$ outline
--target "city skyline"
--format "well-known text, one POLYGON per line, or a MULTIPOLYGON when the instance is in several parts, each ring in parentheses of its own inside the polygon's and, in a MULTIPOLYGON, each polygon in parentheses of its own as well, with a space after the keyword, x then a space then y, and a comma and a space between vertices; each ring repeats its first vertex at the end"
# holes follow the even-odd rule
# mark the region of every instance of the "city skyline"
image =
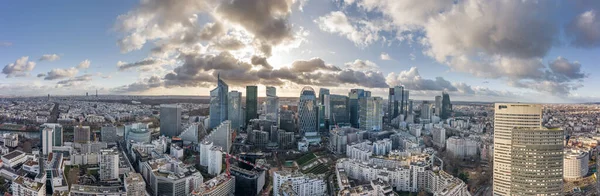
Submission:
POLYGON ((516 101, 554 103, 593 102, 600 97, 594 83, 600 82, 594 64, 599 60, 600 28, 599 4, 591 1, 481 1, 473 0, 421 3, 417 1, 327 1, 289 0, 264 2, 238 1, 197 1, 87 2, 12 2, 0 8, 0 24, 7 29, 0 34, 1 96, 80 95, 97 90, 100 95, 192 95, 207 96, 215 86, 218 73, 235 90, 245 93, 245 85, 256 85, 262 93, 266 86, 276 86, 280 97, 296 97, 304 86, 329 88, 332 94, 346 94, 348 89, 361 88, 371 91, 374 96, 387 97, 387 88, 402 84, 417 99, 433 97, 445 89, 456 101, 516 101))

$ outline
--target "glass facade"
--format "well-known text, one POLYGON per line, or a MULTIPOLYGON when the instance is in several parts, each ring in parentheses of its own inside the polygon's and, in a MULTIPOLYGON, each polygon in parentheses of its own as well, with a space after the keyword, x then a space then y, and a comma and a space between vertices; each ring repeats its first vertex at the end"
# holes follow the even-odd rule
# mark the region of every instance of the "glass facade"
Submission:
POLYGON ((228 120, 231 121, 231 128, 235 130, 239 130, 239 129, 242 125, 243 121, 242 116, 242 106, 241 102, 242 96, 241 92, 236 91, 232 91, 228 93, 228 120))
POLYGON ((210 100, 210 121, 209 128, 211 129, 217 126, 228 118, 228 106, 227 108, 228 101, 227 97, 228 91, 228 86, 225 82, 221 80, 218 75, 218 82, 217 87, 210 92, 211 97, 210 100))
POLYGON ((251 119, 255 119, 258 118, 257 113, 257 105, 258 107, 257 98, 257 86, 246 86, 246 121, 246 125, 251 119))

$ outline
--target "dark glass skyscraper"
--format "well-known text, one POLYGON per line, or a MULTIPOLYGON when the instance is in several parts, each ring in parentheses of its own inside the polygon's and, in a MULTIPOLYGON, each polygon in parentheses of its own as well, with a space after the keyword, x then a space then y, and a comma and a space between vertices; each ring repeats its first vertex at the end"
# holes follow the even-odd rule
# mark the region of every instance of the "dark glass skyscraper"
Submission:
POLYGON ((450 100, 449 95, 447 92, 443 92, 442 97, 442 107, 441 114, 440 118, 443 119, 447 119, 447 118, 451 117, 452 107, 451 101, 450 100))
POLYGON ((257 86, 246 86, 246 116, 246 124, 248 124, 251 119, 255 119, 258 118, 257 113, 257 108, 258 104, 257 101, 257 97, 258 93, 257 86))
POLYGON ((220 79, 220 76, 217 77, 218 80, 217 87, 210 92, 210 108, 209 113, 210 111, 210 119, 209 128, 211 129, 218 126, 224 121, 228 119, 228 86, 225 82, 220 79))
POLYGON ((360 98, 365 97, 365 93, 364 89, 351 89, 350 93, 349 94, 349 100, 350 118, 350 122, 352 126, 352 127, 357 128, 359 127, 359 100, 360 98))
POLYGON ((349 99, 347 96, 339 95, 330 95, 330 111, 331 109, 330 119, 331 125, 346 126, 350 125, 349 103, 349 99))
POLYGON ((329 89, 324 88, 320 88, 319 90, 318 111, 318 125, 319 131, 324 131, 328 130, 329 126, 330 116, 330 93, 329 89))

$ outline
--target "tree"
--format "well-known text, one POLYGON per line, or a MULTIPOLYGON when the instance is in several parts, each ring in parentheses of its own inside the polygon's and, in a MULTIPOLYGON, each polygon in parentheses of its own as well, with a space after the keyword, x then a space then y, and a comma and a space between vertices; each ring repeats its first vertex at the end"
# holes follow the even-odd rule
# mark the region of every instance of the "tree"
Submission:
POLYGON ((465 182, 466 183, 468 183, 469 177, 467 173, 463 172, 461 172, 458 176, 458 178, 465 182))

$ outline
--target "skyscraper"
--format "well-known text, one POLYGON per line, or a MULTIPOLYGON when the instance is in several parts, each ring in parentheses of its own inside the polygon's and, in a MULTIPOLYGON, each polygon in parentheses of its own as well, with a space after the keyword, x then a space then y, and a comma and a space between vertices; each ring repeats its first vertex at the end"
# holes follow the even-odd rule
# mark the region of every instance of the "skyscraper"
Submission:
POLYGON ((279 99, 276 94, 276 88, 271 86, 267 86, 266 89, 266 94, 267 98, 266 105, 266 117, 268 120, 272 120, 278 122, 278 113, 279 103, 279 99))
POLYGON ((401 109, 400 110, 400 114, 404 114, 406 117, 408 114, 408 108, 409 102, 408 104, 409 98, 409 90, 404 89, 402 95, 402 101, 400 105, 401 109))
POLYGON ((382 107, 383 99, 380 97, 365 97, 360 99, 360 112, 359 128, 362 130, 369 130, 369 131, 373 130, 377 131, 381 130, 382 126, 382 122, 383 112, 382 107))
POLYGON ((351 126, 357 128, 359 127, 359 99, 366 96, 363 89, 351 89, 348 96, 349 96, 349 101, 350 119, 351 126))
POLYGON ((101 141, 104 142, 117 142, 119 139, 117 135, 117 127, 113 125, 107 125, 101 127, 101 141))
POLYGON ((452 106, 449 95, 447 92, 443 92, 442 96, 442 106, 440 118, 442 119, 446 119, 450 117, 451 117, 452 107, 452 106))
POLYGON ((534 104, 504 103, 496 103, 494 107, 495 108, 494 123, 494 147, 493 178, 493 185, 494 195, 511 195, 512 171, 512 151, 513 131, 515 127, 539 129, 542 125, 542 106, 534 104))
POLYGON ((442 104, 442 96, 435 96, 435 110, 434 114, 438 116, 442 115, 441 114, 442 104))
POLYGON ((559 128, 554 128, 550 129, 541 127, 537 128, 519 128, 517 127, 512 130, 512 137, 510 171, 511 177, 510 186, 510 195, 562 195, 563 191, 563 136, 564 132, 559 128))
POLYGON ((311 143, 316 143, 321 142, 317 132, 317 111, 316 96, 314 90, 310 87, 304 87, 301 92, 298 106, 299 130, 301 135, 306 138, 311 143))
POLYGON ((53 143, 54 129, 50 127, 44 127, 42 131, 42 152, 45 156, 46 155, 51 152, 52 152, 53 143))
POLYGON ((182 109, 181 106, 174 104, 164 104, 160 106, 160 134, 163 135, 170 137, 177 136, 179 136, 182 131, 181 128, 181 113, 182 109))
POLYGON ((53 129, 53 139, 52 144, 55 146, 63 146, 64 141, 63 136, 63 129, 62 125, 55 123, 45 123, 41 126, 44 127, 49 127, 53 129))
POLYGON ((220 75, 217 76, 218 80, 217 87, 210 92, 210 117, 209 130, 217 126, 228 118, 228 97, 227 99, 228 91, 228 86, 225 82, 220 79, 220 75))
POLYGON ((325 131, 329 128, 330 110, 330 90, 325 88, 321 88, 319 89, 318 110, 318 127, 319 131, 325 131))
POLYGON ((396 86, 392 88, 389 88, 388 103, 388 116, 390 121, 395 118, 402 114, 404 114, 403 110, 405 106, 404 95, 404 87, 400 86, 396 86))
POLYGON ((349 104, 349 99, 347 96, 339 95, 330 95, 329 98, 331 114, 330 115, 330 124, 332 125, 345 126, 350 126, 350 115, 348 106, 349 104))
POLYGON ((242 96, 241 92, 235 91, 231 91, 228 95, 228 120, 231 121, 231 128, 235 130, 239 130, 243 123, 244 119, 242 119, 242 104, 241 102, 242 96))
POLYGON ((246 113, 245 118, 246 116, 245 124, 248 124, 251 119, 255 119, 258 118, 257 113, 257 106, 258 108, 257 97, 258 95, 257 86, 246 86, 246 113))

